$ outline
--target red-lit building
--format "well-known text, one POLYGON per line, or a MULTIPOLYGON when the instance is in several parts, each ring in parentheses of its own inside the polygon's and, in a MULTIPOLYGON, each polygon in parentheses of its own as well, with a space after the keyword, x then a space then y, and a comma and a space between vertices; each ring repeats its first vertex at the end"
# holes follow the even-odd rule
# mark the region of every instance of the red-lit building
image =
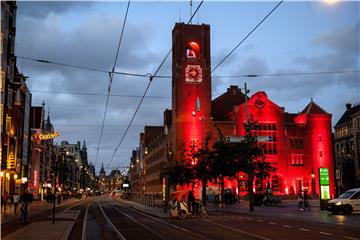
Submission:
MULTIPOLYGON (((284 194, 288 194, 297 193, 305 188, 314 194, 319 194, 319 168, 328 168, 330 176, 330 194, 334 195, 334 173, 332 147, 331 124, 331 115, 324 110, 312 100, 300 113, 295 114, 285 112, 285 108, 279 106, 270 100, 265 92, 256 92, 248 101, 248 106, 249 116, 257 123, 252 131, 256 136, 271 136, 272 141, 259 143, 262 148, 267 160, 273 163, 277 170, 269 179, 256 179, 256 185, 259 190, 269 182, 275 193, 284 194)), ((245 135, 244 125, 246 121, 245 104, 234 107, 233 118, 236 123, 236 133, 241 136, 245 135)))
MULTIPOLYGON (((211 101, 210 25, 186 25, 182 23, 176 23, 172 33, 174 47, 173 52, 172 105, 171 118, 164 116, 164 124, 157 135, 147 140, 151 147, 144 145, 140 146, 140 155, 144 155, 145 160, 143 172, 146 180, 148 171, 145 166, 150 166, 150 162, 166 161, 167 155, 174 153, 178 160, 183 148, 195 147, 200 149, 207 132, 212 132, 213 140, 217 139, 217 128, 221 129, 223 135, 232 136, 245 136, 244 125, 246 121, 245 101, 246 97, 237 86, 230 86, 225 93, 211 101), (159 156, 159 159, 149 158, 145 155, 158 156, 152 153, 153 150, 166 149, 159 156), (146 153, 142 150, 146 148, 146 153)), ((269 183, 276 194, 295 194, 305 188, 316 195, 320 192, 318 168, 327 168, 330 175, 330 195, 334 196, 334 174, 331 135, 331 115, 311 100, 309 104, 299 113, 295 114, 285 112, 285 108, 278 105, 270 100, 265 92, 257 92, 250 97, 247 102, 249 115, 257 124, 252 131, 259 136, 271 136, 271 141, 259 143, 263 149, 267 160, 273 163, 277 170, 269 179, 256 179, 255 189, 261 190, 269 183)), ((152 182, 151 187, 152 192, 159 192, 163 189, 164 181, 159 178, 157 182, 152 182)), ((240 182, 240 193, 247 193, 246 174, 239 174, 240 182)), ((237 181, 227 181, 225 187, 237 191, 237 181)), ((151 176, 160 175, 160 167, 151 169, 151 176)), ((209 184, 208 194, 218 191, 216 186, 209 184)), ((197 185, 194 190, 196 194, 200 196, 201 186, 197 185)))

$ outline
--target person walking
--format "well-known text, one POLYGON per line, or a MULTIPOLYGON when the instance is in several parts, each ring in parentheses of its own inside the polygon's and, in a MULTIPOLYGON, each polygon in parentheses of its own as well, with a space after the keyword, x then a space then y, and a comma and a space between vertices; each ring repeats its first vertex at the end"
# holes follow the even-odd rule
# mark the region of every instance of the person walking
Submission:
POLYGON ((31 193, 29 193, 27 189, 26 189, 24 193, 22 194, 20 198, 20 202, 22 203, 21 211, 22 215, 22 220, 24 224, 27 220, 28 216, 28 208, 29 204, 33 201, 33 197, 31 193))
POLYGON ((1 211, 3 211, 3 207, 5 203, 4 197, 5 196, 1 195, 1 211))
POLYGON ((13 195, 11 194, 9 195, 8 196, 6 202, 7 202, 7 206, 9 210, 9 216, 12 216, 13 214, 13 202, 14 204, 13 199, 13 195))
POLYGON ((13 196, 14 208, 14 214, 16 214, 19 203, 20 197, 16 192, 13 196))

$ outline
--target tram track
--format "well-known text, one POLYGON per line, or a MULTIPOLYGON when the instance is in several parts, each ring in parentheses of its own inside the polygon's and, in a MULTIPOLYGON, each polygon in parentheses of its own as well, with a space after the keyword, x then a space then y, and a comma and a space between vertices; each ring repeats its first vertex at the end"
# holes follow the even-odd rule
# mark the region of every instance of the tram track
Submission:
POLYGON ((134 214, 136 215, 132 218, 136 218, 138 222, 140 222, 145 225, 149 225, 157 229, 157 231, 163 233, 162 237, 165 239, 195 239, 210 240, 211 238, 205 236, 194 232, 170 222, 152 216, 136 209, 128 207, 124 204, 117 202, 117 205, 112 205, 116 208, 120 207, 122 212, 126 212, 127 215, 134 214))

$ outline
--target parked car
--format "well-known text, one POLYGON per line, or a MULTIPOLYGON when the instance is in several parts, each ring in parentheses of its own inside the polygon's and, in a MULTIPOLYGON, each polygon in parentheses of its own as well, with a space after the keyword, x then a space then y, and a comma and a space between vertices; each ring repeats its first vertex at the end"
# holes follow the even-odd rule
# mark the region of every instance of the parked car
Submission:
POLYGON ((342 212, 345 214, 350 214, 354 211, 360 211, 360 188, 354 188, 356 189, 351 189, 342 194, 337 198, 329 201, 328 204, 328 210, 335 214, 342 212))

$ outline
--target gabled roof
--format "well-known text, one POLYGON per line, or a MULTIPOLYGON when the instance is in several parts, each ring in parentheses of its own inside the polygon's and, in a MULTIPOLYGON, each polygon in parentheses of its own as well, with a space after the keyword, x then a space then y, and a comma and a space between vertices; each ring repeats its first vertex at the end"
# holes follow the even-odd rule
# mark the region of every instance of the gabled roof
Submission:
POLYGON ((233 111, 234 106, 239 105, 240 105, 245 102, 245 94, 241 92, 241 90, 236 85, 232 85, 226 90, 228 91, 213 100, 212 101, 212 116, 214 120, 227 120, 227 117, 229 113, 233 111))
POLYGON ((310 103, 302 110, 301 114, 330 114, 328 113, 318 105, 311 99, 310 103))
POLYGON ((351 121, 352 117, 352 115, 358 112, 360 112, 360 105, 356 105, 352 107, 351 108, 351 103, 350 105, 344 113, 336 124, 335 127, 344 123, 351 121))

